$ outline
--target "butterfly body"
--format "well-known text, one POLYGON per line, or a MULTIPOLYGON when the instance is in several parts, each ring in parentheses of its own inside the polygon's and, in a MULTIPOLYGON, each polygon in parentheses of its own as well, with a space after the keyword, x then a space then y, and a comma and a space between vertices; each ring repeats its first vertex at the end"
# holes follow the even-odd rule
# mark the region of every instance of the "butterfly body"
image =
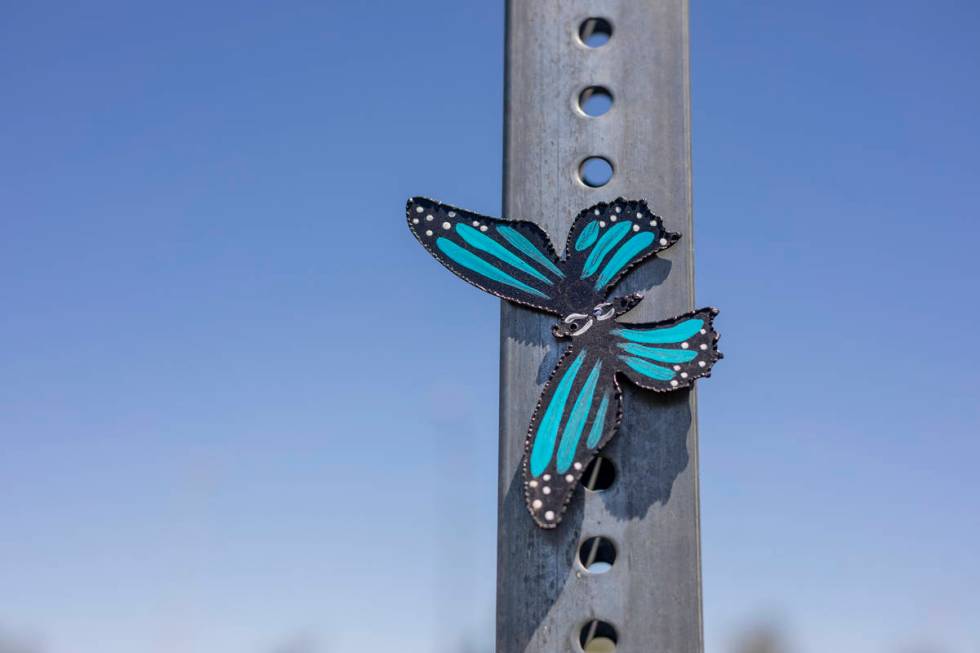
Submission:
POLYGON ((615 434, 622 418, 621 377, 652 391, 669 391, 689 387, 698 378, 708 375, 720 355, 712 322, 718 310, 709 307, 657 323, 629 323, 620 319, 642 300, 640 293, 613 295, 612 290, 637 264, 674 244, 681 236, 668 231, 643 201, 622 200, 598 204, 579 213, 568 235, 563 257, 558 256, 547 235, 534 223, 491 218, 422 198, 412 198, 407 205, 408 226, 426 249, 438 260, 464 280, 499 297, 559 317, 552 330, 556 338, 568 344, 544 388, 529 425, 523 463, 526 502, 534 521, 544 529, 557 526, 587 465, 615 434))
MULTIPOLYGON (((631 310, 642 300, 643 295, 639 293, 632 293, 609 301, 603 302, 592 307, 585 312, 571 312, 552 328, 555 338, 578 337, 590 331, 595 326, 610 328, 611 324, 610 320, 631 310)), ((604 330, 600 328, 600 332, 604 330)))

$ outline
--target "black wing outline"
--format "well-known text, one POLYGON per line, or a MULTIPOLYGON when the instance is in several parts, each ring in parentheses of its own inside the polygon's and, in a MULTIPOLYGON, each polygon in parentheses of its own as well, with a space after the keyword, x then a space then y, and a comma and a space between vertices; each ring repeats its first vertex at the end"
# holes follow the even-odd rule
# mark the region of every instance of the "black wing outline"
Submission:
POLYGON ((609 203, 598 203, 580 212, 575 219, 566 239, 563 261, 568 278, 588 282, 590 289, 604 299, 624 277, 641 262, 672 246, 682 236, 666 229, 662 218, 649 209, 646 201, 619 198, 609 203))
POLYGON ((443 265, 465 281, 497 297, 556 315, 562 315, 563 280, 565 276, 554 248, 546 233, 536 224, 526 221, 511 221, 488 217, 422 197, 414 197, 407 202, 406 211, 409 228, 426 250, 443 265))
POLYGON ((720 336, 714 328, 713 321, 719 311, 712 307, 705 307, 670 319, 646 323, 631 323, 617 322, 611 333, 615 355, 618 361, 618 371, 639 387, 659 392, 666 392, 690 387, 699 378, 710 377, 714 364, 724 356, 717 348, 720 336))
POLYGON ((556 527, 561 520, 584 472, 597 454, 616 433, 622 419, 622 391, 616 376, 616 370, 600 343, 586 343, 583 347, 574 341, 563 354, 542 390, 527 432, 522 464, 526 505, 537 526, 548 529, 556 527))

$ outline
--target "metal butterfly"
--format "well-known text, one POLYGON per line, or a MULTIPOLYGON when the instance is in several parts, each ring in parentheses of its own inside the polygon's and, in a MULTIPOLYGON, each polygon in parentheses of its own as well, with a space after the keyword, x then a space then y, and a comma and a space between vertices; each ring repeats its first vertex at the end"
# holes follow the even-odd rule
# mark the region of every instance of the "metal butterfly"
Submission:
POLYGON ((418 196, 407 201, 408 228, 431 255, 462 279, 498 297, 560 317, 552 329, 556 338, 571 340, 544 387, 527 432, 523 465, 526 504, 535 522, 544 529, 557 526, 587 465, 615 434, 622 419, 621 375, 640 387, 656 391, 669 391, 690 387, 696 379, 710 375, 713 364, 723 356, 717 349, 718 335, 711 325, 718 309, 704 308, 667 320, 649 323, 625 323, 616 319, 640 303, 640 292, 608 298, 612 290, 637 264, 674 244, 681 236, 666 229, 660 217, 650 211, 645 201, 620 199, 594 205, 578 214, 568 234, 564 255, 559 257, 545 232, 533 222, 494 219, 418 196))

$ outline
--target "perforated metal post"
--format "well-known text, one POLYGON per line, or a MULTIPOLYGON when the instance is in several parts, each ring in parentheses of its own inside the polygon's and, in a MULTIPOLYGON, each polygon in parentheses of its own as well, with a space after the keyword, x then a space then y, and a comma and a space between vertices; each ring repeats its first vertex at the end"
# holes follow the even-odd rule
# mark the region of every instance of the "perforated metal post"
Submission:
MULTIPOLYGON (((497 653, 559 653, 582 650, 579 631, 594 618, 615 627, 618 653, 686 653, 702 651, 697 433, 694 392, 657 395, 625 386, 625 418, 618 435, 604 453, 616 467, 616 482, 602 493, 580 489, 561 525, 550 532, 535 527, 524 505, 520 465, 527 426, 543 384, 556 361, 559 347, 549 329, 554 319, 503 302, 501 318, 501 388, 497 624, 497 653), (604 536, 616 544, 616 560, 608 573, 590 574, 576 559, 578 546, 591 536, 604 536)), ((592 203, 621 197, 646 199, 671 230, 683 233, 683 239, 656 261, 648 262, 626 281, 627 290, 646 290, 645 301, 628 318, 650 322, 693 309, 693 237, 691 209, 688 5, 685 0, 507 0, 504 217, 533 220, 545 228, 559 248, 575 214, 592 203), (591 189, 579 180, 579 163, 591 156, 605 157, 614 165, 613 179, 605 186, 591 189), (611 111, 599 117, 587 117, 578 108, 579 94, 590 85, 608 88, 615 99, 611 111), (612 27, 611 39, 599 48, 586 47, 578 33, 589 17, 604 17, 612 27)))

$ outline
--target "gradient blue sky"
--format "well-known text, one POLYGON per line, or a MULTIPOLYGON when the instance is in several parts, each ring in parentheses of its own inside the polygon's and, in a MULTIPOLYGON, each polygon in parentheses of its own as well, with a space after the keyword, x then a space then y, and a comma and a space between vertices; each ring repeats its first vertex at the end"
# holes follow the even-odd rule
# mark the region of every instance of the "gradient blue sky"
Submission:
MULTIPOLYGON (((443 653, 489 639, 493 589, 498 305, 437 267, 404 229, 404 198, 423 193, 494 215, 500 208, 503 3, 414 2, 4 3, 0 35, 0 638, 27 640, 46 653, 303 653, 350 650, 443 653)), ((696 3, 692 12, 694 160, 699 302, 720 306, 725 360, 701 392, 704 588, 707 650, 724 652, 740 629, 761 620, 781 623, 799 653, 977 653, 980 649, 980 509, 977 321, 980 161, 980 9, 975 2, 834 2, 696 3)))

